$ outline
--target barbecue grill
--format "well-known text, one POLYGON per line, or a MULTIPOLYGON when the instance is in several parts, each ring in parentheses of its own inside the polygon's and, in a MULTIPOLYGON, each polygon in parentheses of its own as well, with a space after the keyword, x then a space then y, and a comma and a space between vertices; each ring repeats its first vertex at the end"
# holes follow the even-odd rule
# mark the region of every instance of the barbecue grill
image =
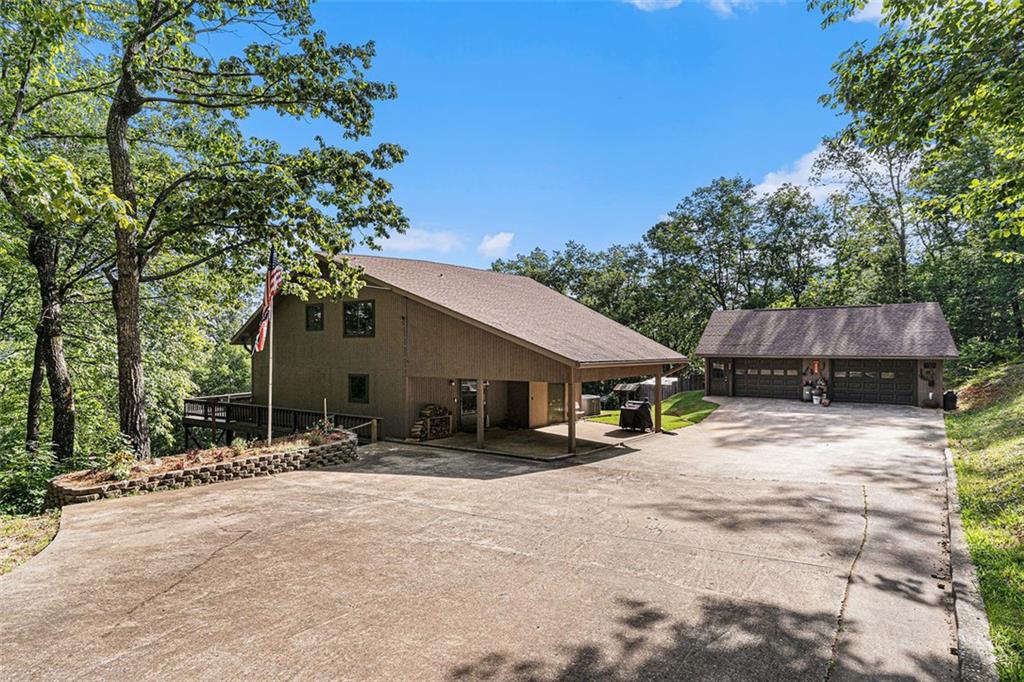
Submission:
POLYGON ((647 429, 653 430, 653 421, 651 411, 651 404, 647 401, 627 401, 625 405, 620 409, 619 427, 623 429, 636 430, 643 431, 647 429))

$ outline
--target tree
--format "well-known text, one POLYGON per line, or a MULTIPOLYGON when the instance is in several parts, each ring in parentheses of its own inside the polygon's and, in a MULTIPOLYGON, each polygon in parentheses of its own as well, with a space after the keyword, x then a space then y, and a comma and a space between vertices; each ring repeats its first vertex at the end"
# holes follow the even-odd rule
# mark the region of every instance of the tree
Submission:
POLYGON ((668 218, 651 228, 643 239, 664 266, 677 267, 693 274, 697 286, 719 307, 725 309, 741 307, 752 302, 759 276, 754 249, 755 202, 752 182, 739 177, 729 178, 720 177, 707 186, 697 188, 668 214, 668 218))
POLYGON ((124 208, 96 177, 87 177, 71 158, 83 162, 81 146, 63 133, 89 119, 92 112, 83 99, 100 87, 88 84, 92 66, 73 49, 76 36, 86 31, 82 5, 60 1, 47 4, 29 1, 6 4, 0 28, 0 190, 5 201, 0 206, 2 233, 25 244, 22 255, 35 270, 39 300, 34 357, 27 402, 26 440, 30 445, 39 439, 39 412, 44 364, 52 406, 54 452, 60 460, 70 458, 74 450, 76 413, 73 387, 64 352, 63 307, 70 293, 84 280, 95 274, 106 259, 106 248, 94 242, 96 222, 117 220, 124 208))
POLYGON ((764 227, 764 251, 770 264, 771 276, 778 280, 794 306, 800 306, 805 293, 821 269, 821 262, 829 241, 827 219, 823 211, 817 207, 811 195, 801 188, 786 183, 762 201, 760 214, 764 227))
POLYGON ((885 281, 884 289, 879 290, 878 302, 903 302, 911 299, 910 267, 919 245, 920 225, 914 206, 919 199, 910 186, 918 156, 901 150, 893 145, 872 150, 864 145, 842 136, 823 139, 821 154, 815 162, 815 176, 827 175, 845 183, 846 210, 858 213, 858 222, 875 232, 879 240, 879 270, 885 281))
POLYGON ((395 97, 395 87, 363 78, 374 55, 374 46, 329 45, 323 33, 312 31, 313 18, 304 0, 141 0, 137 3, 120 0, 95 8, 110 55, 110 100, 103 133, 114 194, 128 207, 128 219, 114 226, 115 262, 105 270, 111 285, 117 337, 120 427, 143 458, 150 453, 140 323, 140 297, 143 286, 179 276, 204 264, 247 273, 263 268, 270 243, 275 244, 292 278, 291 290, 323 296, 351 294, 358 288, 358 272, 342 264, 317 259, 316 252, 344 253, 356 243, 353 230, 367 229, 365 243, 406 226, 405 217, 389 197, 390 185, 376 174, 403 160, 404 150, 392 144, 380 144, 370 151, 349 151, 318 138, 313 146, 289 154, 272 141, 243 136, 237 122, 257 109, 295 118, 325 118, 337 125, 342 136, 353 141, 370 133, 374 102, 395 97), (260 31, 274 38, 268 43, 253 42, 236 54, 216 60, 208 56, 204 42, 241 30, 260 31), (148 166, 141 160, 148 155, 158 161, 148 166), (173 158, 155 153, 172 148, 173 158))
MULTIPOLYGON (((1024 235, 1024 132, 1020 104, 1024 97, 1024 11, 1019 0, 966 2, 959 0, 886 0, 882 8, 885 31, 874 46, 858 43, 842 54, 834 66, 833 93, 823 98, 824 102, 855 117, 849 130, 857 134, 870 149, 899 148, 903 153, 920 152, 927 156, 957 154, 971 145, 975 138, 993 140, 994 163, 955 193, 936 198, 971 219, 995 220, 990 233, 1001 240, 1024 235)), ((823 10, 826 26, 848 17, 865 3, 861 0, 811 0, 810 4, 823 10)), ((1006 243, 998 254, 1010 259, 1024 257, 1006 243)))

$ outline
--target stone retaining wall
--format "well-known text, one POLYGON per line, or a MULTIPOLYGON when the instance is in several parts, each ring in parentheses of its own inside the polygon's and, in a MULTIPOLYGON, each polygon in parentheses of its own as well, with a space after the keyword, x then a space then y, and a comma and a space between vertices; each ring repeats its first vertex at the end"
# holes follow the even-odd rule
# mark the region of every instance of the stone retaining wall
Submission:
POLYGON ((347 433, 344 439, 317 446, 310 446, 288 451, 264 454, 157 473, 138 479, 111 481, 87 487, 74 487, 61 483, 63 476, 59 476, 50 481, 47 493, 45 507, 50 508, 114 497, 202 485, 229 480, 249 478, 305 469, 337 465, 358 459, 356 434, 347 433))

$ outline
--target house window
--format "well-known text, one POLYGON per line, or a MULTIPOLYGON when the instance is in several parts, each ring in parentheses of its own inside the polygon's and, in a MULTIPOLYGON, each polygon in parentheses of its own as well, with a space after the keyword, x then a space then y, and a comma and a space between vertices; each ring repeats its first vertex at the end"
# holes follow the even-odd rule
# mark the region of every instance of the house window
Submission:
POLYGON ((352 301, 343 303, 343 336, 348 337, 373 337, 375 333, 375 311, 374 300, 366 301, 352 301))
POLYGON ((712 362, 712 370, 711 374, 713 379, 721 379, 725 378, 725 374, 724 363, 718 362, 712 362))
POLYGON ((322 331, 324 322, 323 315, 323 304, 311 304, 306 306, 306 331, 322 331))
POLYGON ((365 374, 348 374, 348 401, 351 403, 369 403, 369 375, 365 374))
POLYGON ((887 380, 891 380, 895 379, 895 373, 890 371, 881 371, 881 379, 887 380))

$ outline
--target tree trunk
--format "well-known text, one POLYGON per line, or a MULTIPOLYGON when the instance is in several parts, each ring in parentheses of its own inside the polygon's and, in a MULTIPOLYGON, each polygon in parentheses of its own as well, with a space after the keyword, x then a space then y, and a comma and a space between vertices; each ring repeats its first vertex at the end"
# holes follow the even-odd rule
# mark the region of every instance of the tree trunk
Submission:
MULTIPOLYGON (((140 256, 137 231, 134 225, 125 228, 115 228, 117 278, 112 283, 113 308, 115 312, 118 355, 119 419, 121 432, 129 438, 138 458, 150 457, 150 441, 146 409, 139 320, 140 316, 140 287, 142 264, 140 256)), ((109 111, 106 129, 106 139, 114 193, 128 204, 130 215, 136 218, 138 207, 128 139, 129 119, 141 110, 142 101, 131 75, 126 68, 109 111)), ((124 64, 130 64, 131 56, 137 46, 133 44, 127 48, 124 64)))
POLYGON ((1013 295, 1011 299, 1011 306, 1013 313, 1016 338, 1021 341, 1024 341, 1024 315, 1022 315, 1022 308, 1020 298, 1018 295, 1013 295))
POLYGON ((38 273, 41 308, 40 320, 37 329, 37 337, 41 339, 42 352, 53 411, 53 435, 54 453, 59 460, 70 459, 74 452, 76 414, 73 387, 64 352, 61 324, 62 309, 60 292, 57 281, 58 246, 41 228, 34 231, 29 241, 29 256, 38 273))
POLYGON ((26 447, 30 450, 35 450, 38 445, 40 434, 40 414, 42 395, 42 384, 44 376, 44 336, 37 331, 36 335, 33 362, 33 367, 28 396, 26 430, 26 447))

